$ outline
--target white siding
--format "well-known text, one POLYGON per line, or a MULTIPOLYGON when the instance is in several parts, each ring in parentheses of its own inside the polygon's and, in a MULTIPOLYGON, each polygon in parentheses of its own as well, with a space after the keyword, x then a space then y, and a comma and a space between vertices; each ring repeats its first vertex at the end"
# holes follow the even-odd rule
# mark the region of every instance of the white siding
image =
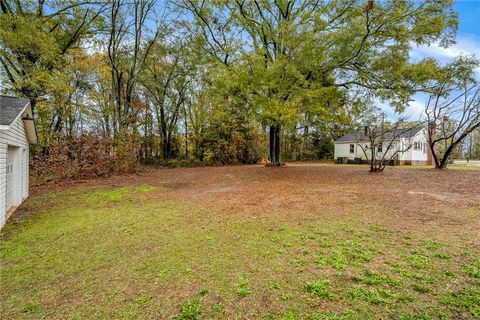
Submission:
POLYGON ((28 143, 24 126, 24 125, 20 115, 9 127, 8 130, 0 129, 0 229, 5 224, 6 216, 6 168, 7 152, 8 146, 13 146, 18 147, 17 155, 15 159, 16 165, 18 169, 16 175, 17 186, 15 193, 16 205, 20 204, 22 200, 28 196, 28 173, 29 168, 28 161, 29 143, 28 143))
POLYGON ((410 149, 400 155, 400 160, 405 161, 411 161, 413 165, 416 162, 426 162, 428 159, 428 149, 426 131, 425 129, 420 131, 410 140, 403 139, 404 145, 412 143, 410 149), (415 149, 415 144, 416 142, 420 144, 421 147, 420 151, 415 149))
POLYGON ((427 161, 428 153, 427 139, 425 130, 422 130, 416 134, 412 142, 412 153, 411 157, 412 161, 427 161), (421 148, 420 150, 415 150, 413 143, 417 141, 421 148))
MULTIPOLYGON (((410 148, 406 151, 399 154, 401 155, 399 157, 401 161, 411 161, 412 157, 412 148, 410 148)), ((399 146, 403 149, 407 148, 410 143, 408 140, 409 139, 401 138, 401 146, 399 146)))
POLYGON ((4 141, 2 135, 2 131, 0 131, 0 229, 5 223, 5 218, 6 196, 6 163, 7 149, 7 145, 4 141))
POLYGON ((0 130, 0 141, 7 143, 8 145, 17 146, 28 146, 28 143, 22 119, 19 117, 10 125, 8 130, 0 130))
MULTIPOLYGON (((363 160, 368 160, 362 148, 363 147, 367 153, 368 157, 370 157, 370 148, 369 150, 370 142, 364 142, 360 144, 351 142, 351 143, 335 143, 335 160, 338 157, 348 157, 351 161, 355 158, 360 158, 363 160), (353 144, 354 146, 354 152, 350 154, 350 145, 353 144)), ((398 146, 397 142, 393 142, 393 145, 389 148, 388 155, 384 158, 388 159, 395 153, 399 146, 398 146)), ((381 159, 388 146, 388 144, 391 142, 387 141, 383 143, 383 151, 376 154, 377 159, 381 159)))
POLYGON ((356 143, 351 142, 353 143, 335 143, 334 155, 334 159, 336 159, 339 157, 348 157, 351 161, 355 158, 362 158, 363 160, 367 160, 366 159, 365 155, 361 147, 356 143), (354 145, 354 152, 350 154, 350 144, 354 145))

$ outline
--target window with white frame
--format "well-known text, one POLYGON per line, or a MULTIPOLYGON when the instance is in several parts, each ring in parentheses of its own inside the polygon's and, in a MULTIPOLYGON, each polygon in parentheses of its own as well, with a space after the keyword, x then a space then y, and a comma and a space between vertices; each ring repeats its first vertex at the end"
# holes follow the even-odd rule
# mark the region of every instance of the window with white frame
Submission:
POLYGON ((354 144, 350 144, 350 153, 354 153, 354 144))
POLYGON ((379 143, 377 149, 378 152, 383 152, 383 144, 381 143, 379 143))

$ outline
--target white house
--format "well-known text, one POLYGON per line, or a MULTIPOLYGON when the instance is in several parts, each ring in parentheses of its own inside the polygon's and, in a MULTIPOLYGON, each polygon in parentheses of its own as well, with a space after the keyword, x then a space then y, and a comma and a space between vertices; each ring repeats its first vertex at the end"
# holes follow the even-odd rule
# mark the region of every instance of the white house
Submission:
MULTIPOLYGON (((407 130, 403 130, 403 132, 393 135, 396 137, 389 151, 390 154, 398 153, 393 158, 395 165, 432 165, 432 156, 428 144, 427 127, 418 127, 418 128, 407 130), (403 152, 398 152, 398 150, 407 150, 403 152)), ((370 142, 363 132, 356 132, 347 134, 336 140, 334 154, 335 159, 342 158, 348 158, 349 163, 361 162, 364 163, 368 160, 363 150, 369 148, 370 142)), ((386 152, 386 146, 390 141, 387 136, 384 143, 378 147, 377 152, 381 157, 382 152, 386 152)), ((387 159, 390 158, 387 154, 387 159)))
POLYGON ((0 95, 0 228, 3 227, 7 219, 28 195, 29 175, 29 144, 36 143, 37 139, 36 133, 33 121, 33 116, 29 100, 10 96, 0 95))

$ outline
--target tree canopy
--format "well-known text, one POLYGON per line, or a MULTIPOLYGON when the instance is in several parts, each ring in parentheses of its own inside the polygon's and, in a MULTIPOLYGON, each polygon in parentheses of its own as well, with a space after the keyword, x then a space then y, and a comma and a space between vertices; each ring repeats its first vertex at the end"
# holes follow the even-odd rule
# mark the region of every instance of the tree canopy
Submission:
MULTIPOLYGON (((361 1, 337 1, 323 2, 311 0, 295 1, 222 1, 216 2, 185 0, 183 5, 194 15, 198 31, 204 36, 205 50, 235 76, 232 84, 236 89, 236 95, 254 108, 262 123, 275 132, 282 126, 296 125, 301 114, 309 114, 330 116, 343 106, 352 88, 369 90, 382 99, 387 99, 399 110, 403 110, 411 96, 425 84, 436 65, 431 59, 412 64, 409 60, 409 53, 413 45, 425 45, 439 40, 444 46, 453 42, 457 23, 457 19, 451 1, 434 1, 430 2, 402 1, 369 2, 361 1)), ((275 144, 276 134, 270 137, 271 152, 270 157, 275 164, 281 164, 275 144)))

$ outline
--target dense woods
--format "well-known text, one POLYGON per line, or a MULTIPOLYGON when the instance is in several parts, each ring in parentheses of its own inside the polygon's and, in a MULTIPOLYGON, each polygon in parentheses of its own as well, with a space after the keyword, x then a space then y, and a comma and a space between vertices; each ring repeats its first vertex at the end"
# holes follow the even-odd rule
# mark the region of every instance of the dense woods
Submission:
MULTIPOLYGON (((479 62, 472 57, 457 59, 446 66, 430 58, 413 63, 408 55, 413 46, 437 43, 447 46, 454 42, 457 20, 451 1, 314 1, 269 1, 265 0, 207 1, 192 0, 158 1, 17 1, 1 0, 0 34, 1 90, 7 93, 29 98, 34 109, 40 142, 34 149, 34 170, 47 178, 98 175, 134 170, 140 164, 184 165, 196 164, 254 163, 267 158, 276 166, 287 160, 326 159, 333 157, 333 139, 360 125, 375 101, 387 102, 398 112, 403 111, 414 94, 420 92, 442 96, 440 85, 469 78, 475 87, 472 75, 479 62), (454 66, 463 73, 445 76, 454 66)), ((477 126, 468 132, 470 158, 479 152, 477 126)), ((472 107, 478 113, 478 102, 472 99, 472 107)))

